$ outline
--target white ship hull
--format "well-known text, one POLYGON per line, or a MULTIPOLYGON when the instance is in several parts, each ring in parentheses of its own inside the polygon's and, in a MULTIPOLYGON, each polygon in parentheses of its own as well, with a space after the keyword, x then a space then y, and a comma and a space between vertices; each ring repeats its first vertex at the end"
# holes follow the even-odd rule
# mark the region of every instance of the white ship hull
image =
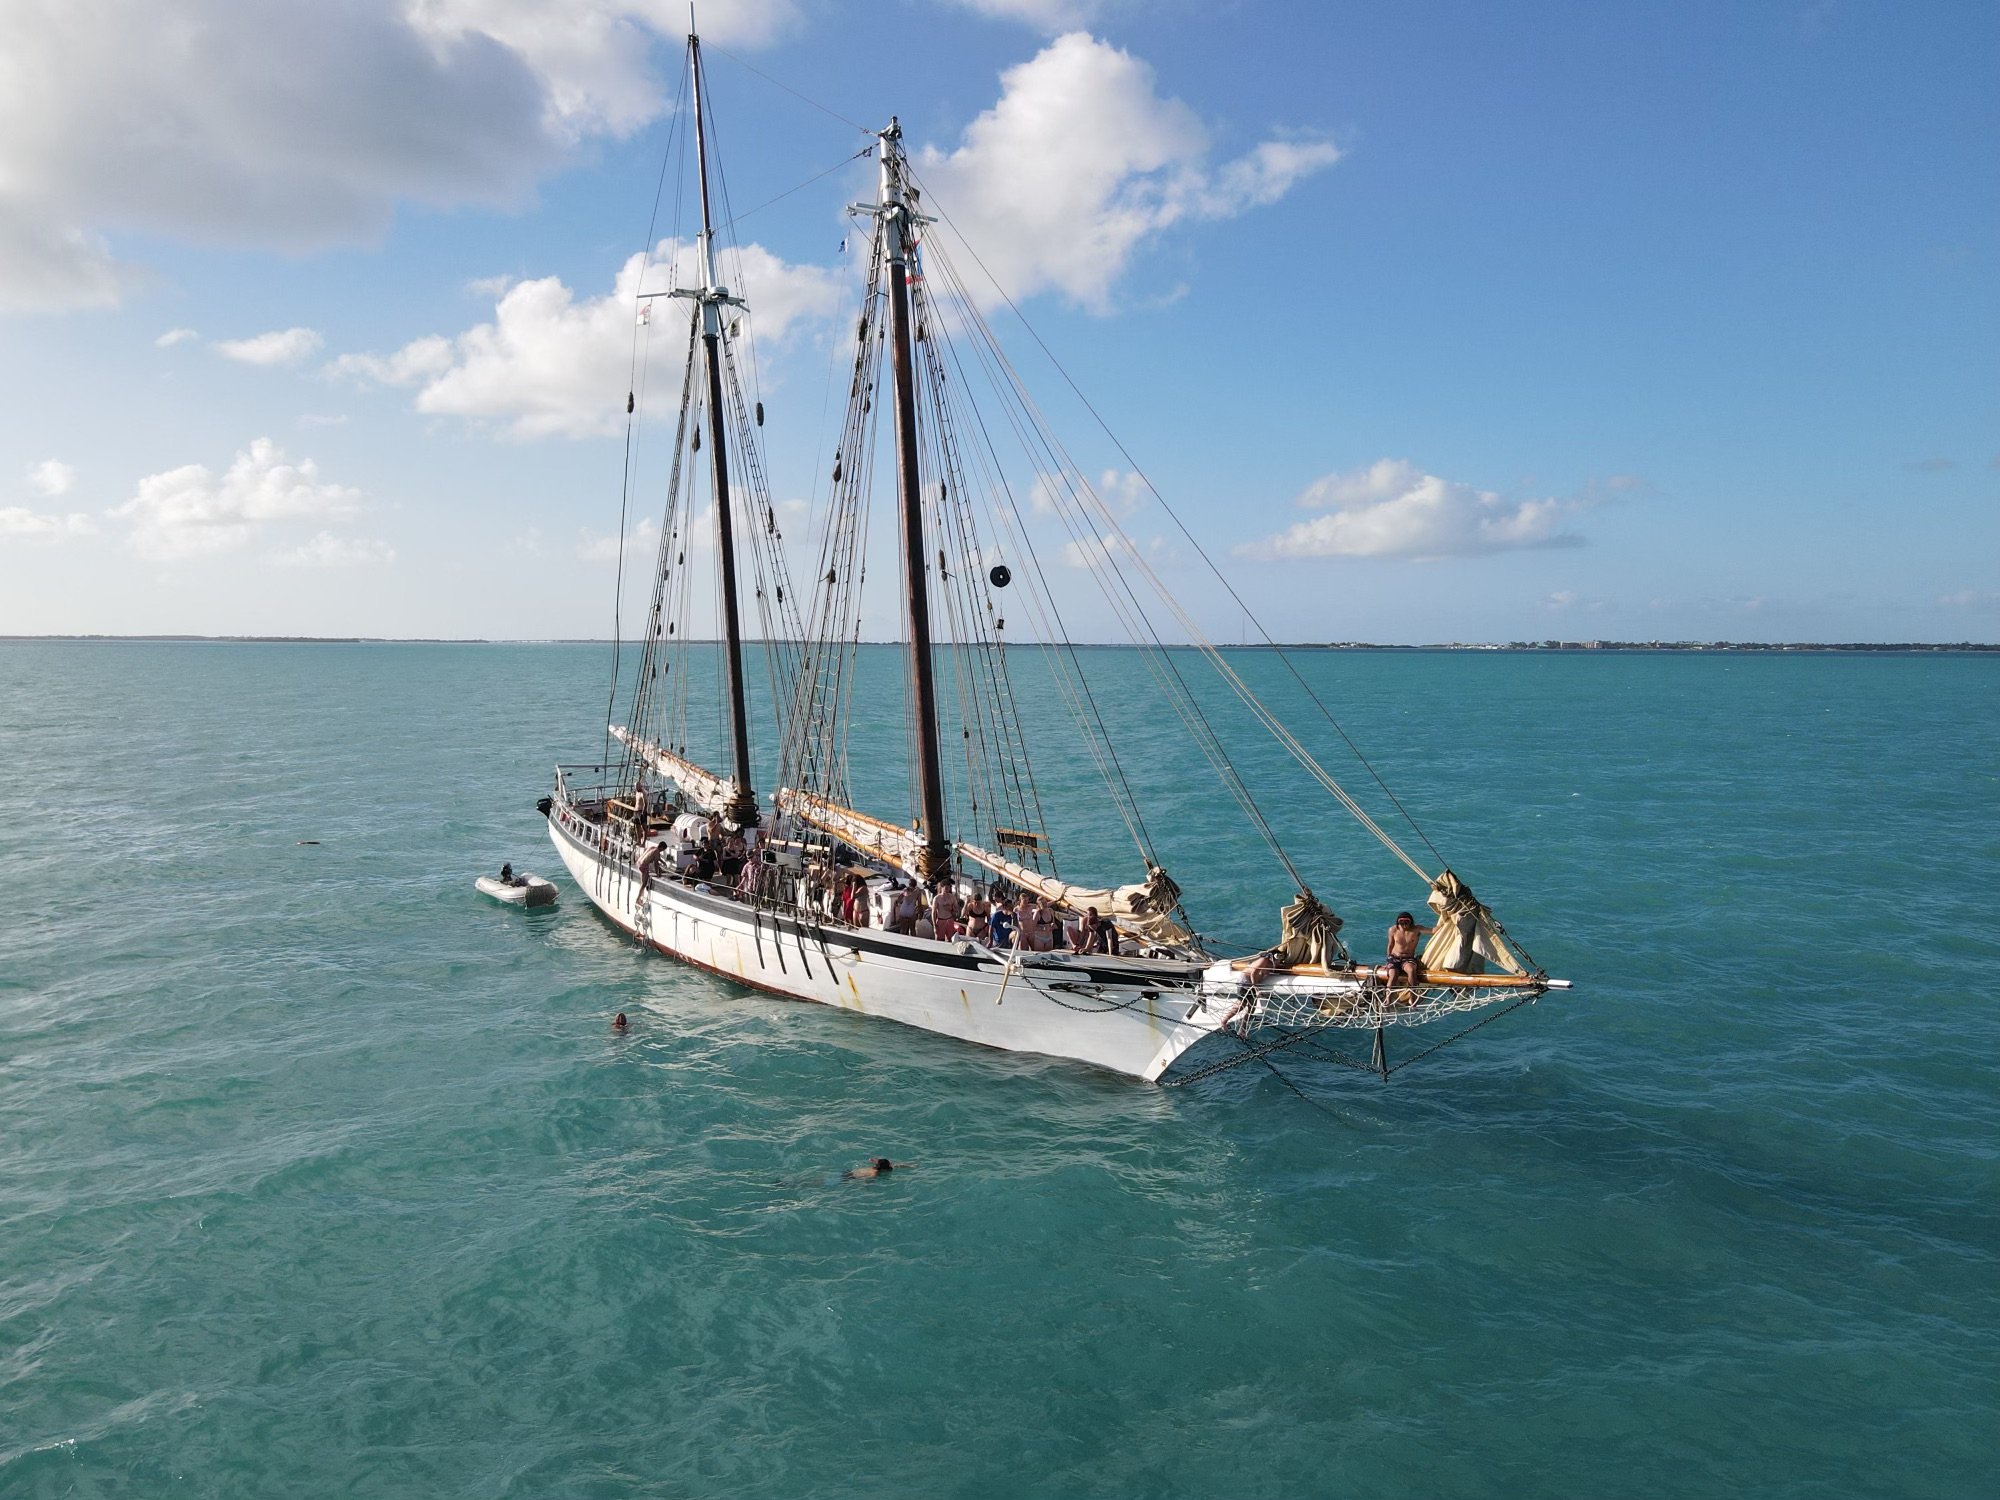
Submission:
POLYGON ((995 955, 960 942, 941 942, 783 915, 657 876, 643 889, 631 866, 598 851, 587 822, 568 827, 559 807, 548 821, 552 840, 579 889, 616 925, 658 951, 731 980, 784 997, 834 1006, 994 1048, 1070 1059, 1150 1081, 1158 1078, 1190 1047, 1218 1030, 1231 1002, 1203 994, 1189 963, 1065 954, 995 955))

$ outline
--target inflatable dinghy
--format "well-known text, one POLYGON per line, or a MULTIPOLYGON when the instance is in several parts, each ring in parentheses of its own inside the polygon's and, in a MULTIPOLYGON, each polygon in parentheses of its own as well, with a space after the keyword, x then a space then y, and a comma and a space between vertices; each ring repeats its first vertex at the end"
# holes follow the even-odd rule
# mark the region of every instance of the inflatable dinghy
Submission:
POLYGON ((478 890, 494 899, 510 904, 532 907, 555 905, 557 894, 556 887, 552 882, 531 874, 516 875, 510 883, 490 875, 479 877, 475 883, 478 890))

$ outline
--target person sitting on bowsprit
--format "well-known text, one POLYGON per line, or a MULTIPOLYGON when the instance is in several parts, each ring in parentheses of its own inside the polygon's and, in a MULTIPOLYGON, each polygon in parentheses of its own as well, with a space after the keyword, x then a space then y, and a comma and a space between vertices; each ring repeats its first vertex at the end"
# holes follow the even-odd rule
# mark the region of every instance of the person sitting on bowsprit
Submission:
POLYGON ((1387 945, 1388 984, 1393 989, 1401 978, 1405 978, 1412 988, 1422 981, 1422 966, 1416 956, 1419 936, 1434 929, 1416 925, 1410 912, 1402 911, 1388 930, 1387 945))

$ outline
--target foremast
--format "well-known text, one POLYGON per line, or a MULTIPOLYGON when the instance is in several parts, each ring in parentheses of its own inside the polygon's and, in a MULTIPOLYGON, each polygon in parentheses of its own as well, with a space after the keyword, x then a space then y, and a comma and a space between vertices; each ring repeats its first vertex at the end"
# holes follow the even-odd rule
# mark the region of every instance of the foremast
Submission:
POLYGON ((900 122, 893 116, 889 127, 880 133, 878 214, 882 223, 888 269, 902 568, 907 617, 922 848, 919 874, 927 880, 944 874, 950 867, 951 847, 946 828, 938 728, 934 655, 929 613, 925 532, 916 417, 909 281, 909 265, 919 219, 910 206, 903 174, 900 122))
POLYGON ((739 826, 755 826, 759 818, 751 771, 724 401, 721 344, 724 333, 724 308, 745 305, 716 280, 713 249, 714 235, 702 99, 703 76, 699 37, 688 36, 702 229, 697 243, 701 287, 675 293, 695 300, 699 310, 706 379, 719 580, 735 794, 724 815, 739 826))

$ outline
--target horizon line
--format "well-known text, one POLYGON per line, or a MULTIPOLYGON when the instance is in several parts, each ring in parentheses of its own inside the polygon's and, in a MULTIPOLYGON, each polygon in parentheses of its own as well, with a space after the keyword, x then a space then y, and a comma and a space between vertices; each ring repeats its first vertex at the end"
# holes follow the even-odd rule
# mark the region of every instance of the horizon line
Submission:
MULTIPOLYGON (((2000 652, 2000 643, 1971 641, 1760 641, 1738 640, 1561 640, 1547 638, 1536 641, 1467 641, 1403 643, 1352 640, 1213 643, 1217 651, 1322 650, 1368 651, 1587 652, 1815 651, 1830 652, 2000 652)), ((154 644, 495 645, 594 645, 641 644, 607 637, 388 637, 337 635, 60 632, 36 634, 0 633, 0 643, 75 642, 154 644)), ((1077 641, 1065 643, 1079 649, 1149 650, 1147 645, 1126 641, 1077 641)), ((857 642, 868 646, 908 646, 907 639, 889 638, 857 642)), ((687 637, 683 645, 720 646, 717 638, 687 637)), ((1191 642, 1159 643, 1164 649, 1199 649, 1191 642)), ((770 645, 769 638, 746 639, 745 645, 770 645)), ((1022 641, 1019 645, 1042 645, 1046 642, 1022 641)))

